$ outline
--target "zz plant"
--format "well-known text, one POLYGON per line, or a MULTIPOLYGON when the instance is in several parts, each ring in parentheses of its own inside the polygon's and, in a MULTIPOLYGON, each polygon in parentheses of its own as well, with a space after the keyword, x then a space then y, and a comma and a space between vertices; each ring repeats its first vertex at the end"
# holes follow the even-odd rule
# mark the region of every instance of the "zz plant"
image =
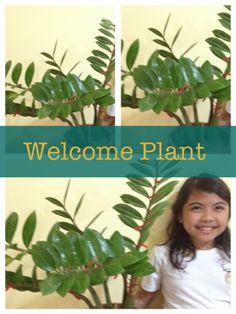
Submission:
POLYGON ((84 111, 86 107, 93 106, 93 124, 100 124, 102 116, 101 112, 108 106, 114 103, 110 83, 114 69, 115 57, 115 51, 114 34, 115 28, 112 22, 104 18, 100 24, 99 32, 103 35, 96 36, 96 44, 98 48, 92 51, 92 56, 87 58, 90 63, 92 68, 100 74, 100 78, 95 78, 89 75, 83 80, 80 75, 72 73, 78 65, 79 61, 68 71, 63 70, 63 64, 67 54, 67 49, 58 62, 56 57, 57 41, 55 45, 52 53, 43 52, 41 53, 46 59, 46 64, 50 67, 43 76, 42 81, 34 83, 35 66, 34 62, 29 64, 24 73, 23 66, 21 63, 13 64, 10 59, 6 64, 6 114, 36 117, 40 119, 49 118, 54 121, 57 118, 69 125, 88 125, 84 111), (80 113, 80 119, 78 119, 77 113, 80 113))
MULTIPOLYGON (((103 212, 98 213, 84 229, 79 226, 77 217, 83 203, 84 193, 80 198, 73 212, 69 211, 66 204, 70 181, 67 186, 63 201, 50 197, 45 198, 56 207, 52 212, 60 218, 56 224, 51 228, 46 240, 39 239, 33 243, 34 234, 37 223, 36 213, 32 212, 24 223, 22 231, 23 247, 14 241, 14 235, 18 225, 19 215, 14 211, 6 218, 6 265, 16 263, 16 271, 6 270, 6 289, 12 288, 21 291, 41 292, 43 296, 56 292, 63 297, 67 294, 71 294, 76 298, 85 302, 88 308, 118 308, 111 298, 109 283, 111 278, 121 276, 123 280, 121 286, 123 295, 119 308, 133 308, 133 297, 138 278, 149 274, 156 270, 149 262, 147 254, 147 241, 152 225, 168 206, 168 201, 164 200, 171 193, 178 182, 167 178, 150 177, 146 178, 130 178, 127 183, 132 191, 137 194, 121 194, 121 202, 113 207, 118 214, 121 221, 128 227, 133 229, 137 234, 134 240, 122 234, 116 229, 109 238, 104 237, 105 230, 99 231, 90 228, 92 224, 103 212), (32 259, 32 272, 31 276, 24 275, 24 258, 28 254, 32 259), (97 288, 104 288, 105 304, 101 301, 97 288)), ((137 167, 142 170, 142 165, 137 167)))
MULTIPOLYGON (((193 42, 179 57, 174 53, 173 48, 180 34, 182 27, 178 29, 171 42, 167 42, 166 33, 170 19, 170 14, 162 31, 154 28, 149 28, 150 31, 155 34, 157 38, 153 41, 162 47, 154 51, 145 65, 134 66, 139 50, 139 39, 135 40, 128 49, 126 59, 127 70, 123 70, 122 79, 132 76, 134 84, 132 95, 127 94, 125 90, 125 82, 122 87, 122 106, 127 106, 133 108, 139 108, 141 112, 149 110, 153 110, 157 114, 163 111, 171 117, 175 118, 179 125, 201 125, 202 122, 198 112, 198 102, 201 100, 209 99, 210 107, 207 125, 213 125, 218 123, 217 115, 224 102, 230 100, 230 48, 226 42, 230 42, 230 36, 227 32, 220 30, 213 30, 214 37, 211 37, 205 40, 210 45, 210 49, 214 55, 222 60, 225 64, 225 70, 223 71, 207 60, 200 66, 195 65, 198 58, 192 60, 184 56, 197 44, 193 42), (186 110, 187 106, 191 106, 193 114, 193 121, 190 119, 189 114, 186 110), (142 90, 145 95, 142 97, 138 96, 137 90, 142 90)), ((223 12, 218 14, 220 17, 220 24, 229 31, 230 29, 230 13, 223 12)), ((225 7, 230 11, 230 5, 225 7)))

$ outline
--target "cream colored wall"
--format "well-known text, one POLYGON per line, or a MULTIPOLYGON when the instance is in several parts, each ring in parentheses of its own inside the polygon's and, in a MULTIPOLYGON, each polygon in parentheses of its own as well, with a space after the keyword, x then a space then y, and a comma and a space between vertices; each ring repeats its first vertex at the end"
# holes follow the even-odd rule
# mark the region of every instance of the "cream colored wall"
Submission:
MULTIPOLYGON (((217 5, 183 5, 173 6, 158 5, 154 6, 124 6, 122 9, 122 37, 125 43, 122 58, 123 68, 126 68, 125 63, 125 59, 127 50, 130 45, 135 39, 139 38, 140 42, 140 50, 135 65, 145 64, 153 51, 161 47, 152 41, 158 37, 147 29, 151 27, 159 30, 163 30, 168 14, 171 13, 171 17, 169 23, 166 33, 166 39, 171 42, 179 27, 184 26, 178 39, 175 44, 173 49, 177 56, 180 56, 194 41, 199 43, 185 56, 194 59, 199 56, 199 60, 197 61, 197 65, 201 65, 206 59, 210 60, 213 64, 222 68, 223 63, 210 52, 209 46, 204 40, 212 35, 211 31, 217 28, 221 28, 218 18, 217 13, 227 10, 223 6, 217 5)), ((138 109, 122 108, 122 125, 176 125, 175 119, 169 118, 166 114, 157 115, 151 111, 140 113, 138 109)), ((203 121, 207 121, 208 103, 202 103, 200 106, 200 115, 203 121)), ((132 90, 132 82, 126 80, 127 91, 132 90)))
MULTIPOLYGON (((82 74, 83 79, 89 74, 98 78, 100 74, 94 71, 90 66, 86 58, 90 56, 92 51, 96 46, 94 37, 98 35, 99 22, 104 18, 109 19, 114 22, 114 7, 101 5, 99 6, 67 6, 63 5, 53 6, 36 6, 7 6, 5 15, 6 17, 6 60, 12 60, 14 65, 18 62, 23 63, 25 69, 34 60, 36 68, 35 77, 35 81, 40 80, 48 67, 45 63, 46 58, 40 54, 42 51, 52 53, 55 42, 58 40, 57 54, 56 55, 59 62, 65 50, 68 49, 67 57, 64 62, 64 67, 65 71, 69 71, 72 66, 78 61, 81 62, 73 73, 82 74)), ((56 120, 54 121, 45 119, 43 120, 8 116, 6 122, 9 125, 61 125, 60 121, 56 120)))

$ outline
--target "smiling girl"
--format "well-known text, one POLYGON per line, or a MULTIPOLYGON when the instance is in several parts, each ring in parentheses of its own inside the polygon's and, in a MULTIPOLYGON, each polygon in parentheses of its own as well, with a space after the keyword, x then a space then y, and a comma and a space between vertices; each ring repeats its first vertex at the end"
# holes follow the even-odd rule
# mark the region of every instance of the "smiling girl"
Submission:
POLYGON ((155 295, 155 292, 160 289, 165 299, 164 308, 175 309, 217 309, 230 308, 230 232, 228 227, 228 223, 230 218, 230 190, 221 178, 188 178, 181 188, 172 207, 172 219, 168 227, 168 239, 165 244, 154 247, 151 257, 151 261, 157 271, 143 278, 141 287, 136 296, 135 303, 135 308, 145 308, 155 295))

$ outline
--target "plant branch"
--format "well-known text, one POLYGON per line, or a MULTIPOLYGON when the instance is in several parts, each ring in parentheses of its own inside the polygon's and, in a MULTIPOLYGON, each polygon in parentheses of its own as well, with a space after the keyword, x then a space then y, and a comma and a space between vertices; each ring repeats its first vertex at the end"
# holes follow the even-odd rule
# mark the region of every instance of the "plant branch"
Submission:
POLYGON ((84 125, 88 124, 86 122, 84 111, 84 107, 82 107, 81 111, 81 115, 82 123, 84 125))
POLYGON ((86 297, 84 295, 73 293, 75 292, 71 292, 71 293, 76 299, 84 301, 91 310, 92 308, 93 310, 94 306, 90 300, 86 297))
POLYGON ((178 115, 173 112, 172 112, 165 110, 164 111, 167 115, 176 119, 176 120, 179 124, 180 125, 184 125, 183 121, 181 119, 178 115))
POLYGON ((113 308, 111 299, 108 286, 107 281, 106 279, 103 284, 104 290, 106 301, 107 306, 110 310, 111 309, 113 308))
POLYGON ((183 116, 184 120, 186 124, 187 125, 191 125, 191 122, 186 111, 184 107, 182 107, 184 106, 180 107, 180 110, 183 116))
POLYGON ((95 303, 96 308, 100 309, 104 308, 102 306, 102 304, 95 290, 91 285, 89 288, 88 288, 95 303))
POLYGON ((194 120, 197 125, 199 125, 199 119, 197 107, 197 102, 195 101, 194 100, 193 107, 194 120))
POLYGON ((80 125, 78 120, 73 112, 69 115, 71 116, 75 126, 79 126, 80 125))

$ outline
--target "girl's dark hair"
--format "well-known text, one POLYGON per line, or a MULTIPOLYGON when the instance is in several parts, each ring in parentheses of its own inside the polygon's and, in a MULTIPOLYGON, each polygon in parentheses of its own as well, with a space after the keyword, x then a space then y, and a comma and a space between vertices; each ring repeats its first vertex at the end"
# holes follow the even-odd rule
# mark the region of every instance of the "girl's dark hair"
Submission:
MULTIPOLYGON (((174 267, 180 270, 184 270, 186 266, 186 261, 185 257, 189 257, 188 262, 194 259, 196 255, 196 250, 193 244, 189 235, 185 230, 182 223, 179 222, 179 218, 182 212, 183 207, 186 203, 189 197, 192 192, 197 190, 216 194, 228 203, 230 209, 230 191, 227 185, 220 178, 214 177, 210 177, 208 178, 190 178, 186 180, 182 186, 172 207, 172 219, 167 229, 168 239, 165 244, 168 244, 170 249, 169 252, 169 257, 171 262, 174 267)), ((219 235, 215 240, 215 247, 220 249, 225 257, 228 259, 230 258, 230 231, 228 227, 227 227, 222 234, 219 235)))

